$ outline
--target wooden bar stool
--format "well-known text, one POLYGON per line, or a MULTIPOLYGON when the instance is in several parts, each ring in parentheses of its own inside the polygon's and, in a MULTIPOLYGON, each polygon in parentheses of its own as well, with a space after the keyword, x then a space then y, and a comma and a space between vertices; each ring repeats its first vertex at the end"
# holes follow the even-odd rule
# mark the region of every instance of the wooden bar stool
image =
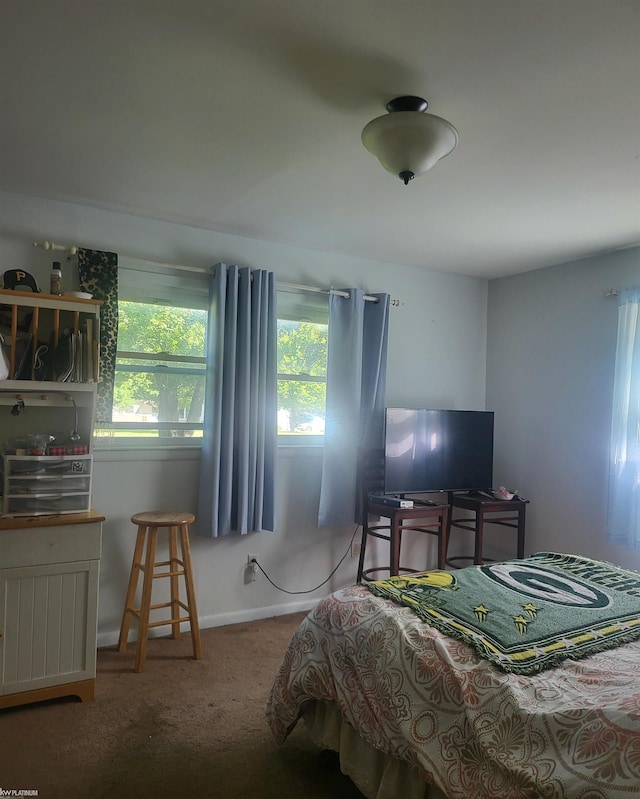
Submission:
POLYGON ((134 672, 143 672, 149 628, 164 625, 172 625, 172 638, 177 639, 180 635, 180 623, 190 622, 194 659, 201 659, 201 642, 191 563, 188 526, 195 521, 195 516, 189 512, 154 511, 134 514, 130 520, 138 526, 137 535, 118 645, 118 652, 126 651, 129 629, 132 616, 137 618, 139 623, 136 658, 134 672), (170 603, 151 604, 153 579, 170 578, 170 603), (157 537, 159 528, 169 528, 169 560, 156 562, 157 537), (150 611, 161 608, 171 608, 171 617, 167 620, 150 622, 150 611), (133 607, 140 572, 144 574, 140 607, 133 607), (184 578, 186 593, 186 604, 179 599, 179 576, 184 578), (155 572, 157 568, 168 567, 168 570, 155 572), (181 609, 188 615, 180 616, 181 609), (146 542, 146 551, 143 562, 143 553, 146 542), (181 558, 177 557, 180 545, 181 558))

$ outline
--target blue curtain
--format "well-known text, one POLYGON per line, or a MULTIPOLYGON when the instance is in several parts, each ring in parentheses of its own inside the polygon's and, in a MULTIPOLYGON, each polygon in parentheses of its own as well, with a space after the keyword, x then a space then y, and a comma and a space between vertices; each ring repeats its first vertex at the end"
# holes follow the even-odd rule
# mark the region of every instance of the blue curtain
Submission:
POLYGON ((233 531, 242 534, 275 528, 275 474, 277 451, 277 331, 275 278, 272 272, 217 264, 210 282, 206 390, 197 529, 198 534, 213 537, 227 535, 233 531))
POLYGON ((357 289, 344 289, 350 296, 331 294, 329 304, 327 383, 325 438, 318 526, 351 524, 358 521, 359 492, 358 487, 358 458, 360 448, 382 448, 383 441, 388 330, 389 294, 375 294, 377 301, 364 300, 364 291, 357 289))
POLYGON ((608 536, 610 540, 634 549, 640 549, 640 332, 638 328, 640 304, 640 287, 620 291, 618 298, 618 327, 613 399, 609 487, 608 536))

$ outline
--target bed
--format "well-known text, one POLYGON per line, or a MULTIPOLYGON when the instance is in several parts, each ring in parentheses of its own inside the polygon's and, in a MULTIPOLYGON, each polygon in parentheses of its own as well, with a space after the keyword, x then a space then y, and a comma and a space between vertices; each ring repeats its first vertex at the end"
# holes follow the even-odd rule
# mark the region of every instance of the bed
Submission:
MULTIPOLYGON (((621 799, 640 795, 640 580, 640 573, 620 571, 601 583, 583 568, 581 581, 608 597, 616 580, 627 602, 624 635, 592 654, 558 652, 567 641, 518 651, 556 651, 555 661, 538 664, 502 668, 486 656, 490 651, 446 632, 436 617, 448 615, 438 603, 432 617, 385 595, 388 585, 376 593, 372 585, 357 585, 337 591, 321 601, 303 620, 290 642, 270 693, 265 713, 274 738, 282 744, 301 718, 320 747, 339 753, 341 768, 368 799, 581 799, 621 799)), ((603 647, 607 631, 621 626, 609 623, 593 634, 596 649, 603 647)), ((519 573, 538 566, 526 559, 501 572, 519 573)), ((583 611, 560 605, 565 618, 578 618, 583 611)), ((434 575, 451 581, 447 571, 412 575, 411 580, 434 575)), ((549 559, 574 557, 542 552, 549 559)), ((535 608, 545 607, 534 595, 535 608)), ((585 642, 584 631, 574 639, 585 642)))

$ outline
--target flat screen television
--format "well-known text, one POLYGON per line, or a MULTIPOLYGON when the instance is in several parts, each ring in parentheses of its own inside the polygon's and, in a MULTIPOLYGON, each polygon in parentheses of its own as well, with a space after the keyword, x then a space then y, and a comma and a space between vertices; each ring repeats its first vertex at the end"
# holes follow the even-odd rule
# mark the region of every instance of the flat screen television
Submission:
POLYGON ((494 413, 490 411, 477 411, 387 408, 385 424, 384 494, 401 494, 464 490, 488 490, 492 488, 493 460, 494 413))

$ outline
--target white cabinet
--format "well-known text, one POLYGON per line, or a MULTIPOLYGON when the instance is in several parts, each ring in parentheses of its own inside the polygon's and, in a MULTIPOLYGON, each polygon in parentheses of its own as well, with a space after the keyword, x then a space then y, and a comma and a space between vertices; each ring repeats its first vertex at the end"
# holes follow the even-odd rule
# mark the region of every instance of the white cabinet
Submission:
POLYGON ((103 517, 93 511, 77 515, 0 520, 0 708, 68 695, 78 695, 84 700, 93 698, 96 669, 98 578, 103 517))
POLYGON ((2 511, 0 518, 0 708, 75 694, 84 700, 93 698, 96 672, 98 584, 103 516, 91 510, 92 444, 98 365, 99 302, 0 290, 0 330, 10 343, 10 379, 0 381, 0 448, 3 454, 2 511), (45 352, 56 353, 43 367, 45 352))
POLYGON ((3 496, 1 515, 16 516, 79 512, 90 509, 91 473, 91 454, 99 363, 98 354, 100 301, 0 290, 0 328, 9 365, 9 379, 0 381, 0 450, 3 455, 4 478, 0 485, 3 496), (66 471, 81 465, 85 480, 76 479, 66 471))

